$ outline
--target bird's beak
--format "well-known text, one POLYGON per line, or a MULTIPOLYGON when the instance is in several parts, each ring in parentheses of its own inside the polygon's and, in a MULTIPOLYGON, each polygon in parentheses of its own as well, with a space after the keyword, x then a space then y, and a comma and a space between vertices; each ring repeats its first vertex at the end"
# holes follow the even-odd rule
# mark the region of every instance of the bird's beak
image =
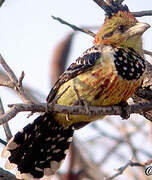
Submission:
POLYGON ((137 35, 142 35, 149 27, 150 29, 150 25, 146 23, 142 23, 140 22, 138 23, 137 23, 132 27, 128 29, 125 33, 126 33, 128 37, 131 37, 137 35))

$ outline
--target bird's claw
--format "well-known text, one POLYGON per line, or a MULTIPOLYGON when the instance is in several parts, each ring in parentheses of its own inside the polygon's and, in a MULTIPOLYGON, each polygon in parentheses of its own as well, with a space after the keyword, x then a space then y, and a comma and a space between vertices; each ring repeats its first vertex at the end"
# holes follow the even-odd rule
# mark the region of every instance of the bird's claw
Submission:
POLYGON ((118 104, 121 108, 121 112, 122 112, 120 116, 121 116, 123 120, 125 120, 129 118, 130 116, 129 110, 129 106, 127 102, 125 101, 123 101, 118 104))

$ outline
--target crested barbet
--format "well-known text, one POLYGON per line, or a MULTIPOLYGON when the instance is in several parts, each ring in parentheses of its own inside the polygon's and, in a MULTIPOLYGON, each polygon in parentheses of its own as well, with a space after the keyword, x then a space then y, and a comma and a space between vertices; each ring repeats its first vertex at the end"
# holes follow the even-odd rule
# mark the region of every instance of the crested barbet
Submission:
MULTIPOLYGON (((145 62, 142 47, 142 35, 150 26, 146 23, 140 23, 137 20, 129 10, 127 6, 116 2, 113 0, 109 0, 110 3, 106 3, 104 9, 106 13, 106 17, 104 23, 98 33, 96 34, 93 47, 88 49, 73 63, 69 67, 59 78, 51 90, 47 98, 47 104, 51 103, 54 99, 66 89, 66 90, 58 100, 56 104, 69 106, 78 105, 81 100, 85 100, 88 105, 102 107, 102 106, 115 105, 128 100, 139 86, 141 86, 144 77, 145 67, 145 62)), ((29 124, 16 134, 7 144, 2 153, 2 157, 8 158, 5 167, 10 170, 17 167, 16 177, 19 179, 26 179, 33 180, 54 175, 65 158, 72 140, 74 130, 83 126, 102 117, 98 116, 76 115, 70 115, 48 111, 29 124)))

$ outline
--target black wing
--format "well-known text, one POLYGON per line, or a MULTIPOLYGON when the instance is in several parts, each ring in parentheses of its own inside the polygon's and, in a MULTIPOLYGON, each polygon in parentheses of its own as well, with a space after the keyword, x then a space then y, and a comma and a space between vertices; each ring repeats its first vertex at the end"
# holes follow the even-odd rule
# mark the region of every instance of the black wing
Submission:
POLYGON ((60 86, 66 82, 80 74, 85 72, 92 68, 98 58, 99 59, 101 56, 101 46, 93 46, 93 47, 86 50, 75 62, 70 65, 66 71, 62 74, 54 85, 49 94, 47 98, 47 102, 50 103, 53 99, 57 92, 60 86))

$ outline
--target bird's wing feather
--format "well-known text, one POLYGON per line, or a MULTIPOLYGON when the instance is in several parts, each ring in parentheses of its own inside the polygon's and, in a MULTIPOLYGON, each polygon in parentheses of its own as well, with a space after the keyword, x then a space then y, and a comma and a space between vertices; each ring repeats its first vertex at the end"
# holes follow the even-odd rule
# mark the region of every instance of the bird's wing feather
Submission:
POLYGON ((68 68, 59 78, 51 90, 47 98, 47 102, 50 103, 52 101, 56 94, 60 86, 66 82, 80 74, 81 74, 87 71, 94 66, 95 62, 101 57, 101 46, 93 46, 85 51, 75 62, 71 64, 68 68))

